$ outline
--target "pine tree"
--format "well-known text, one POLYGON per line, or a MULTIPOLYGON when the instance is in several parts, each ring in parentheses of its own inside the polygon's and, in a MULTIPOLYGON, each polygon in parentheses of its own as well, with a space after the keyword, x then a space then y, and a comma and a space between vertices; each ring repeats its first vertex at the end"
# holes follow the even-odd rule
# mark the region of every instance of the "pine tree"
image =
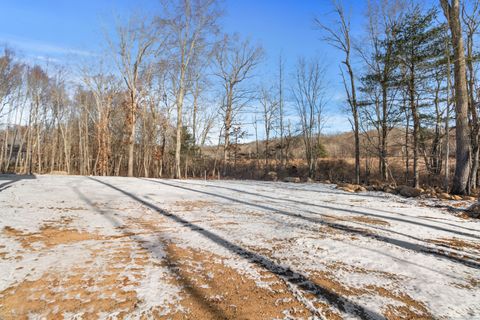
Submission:
POLYGON ((433 78, 433 72, 443 58, 444 46, 443 48, 444 40, 442 36, 445 29, 444 25, 436 23, 437 13, 436 9, 431 9, 424 13, 419 6, 412 6, 402 20, 400 25, 396 42, 396 55, 404 69, 403 80, 403 84, 407 94, 409 106, 413 121, 413 174, 414 172, 413 183, 414 187, 419 187, 420 183, 419 178, 419 149, 421 142, 421 122, 422 116, 421 111, 430 103, 425 98, 424 92, 433 78))

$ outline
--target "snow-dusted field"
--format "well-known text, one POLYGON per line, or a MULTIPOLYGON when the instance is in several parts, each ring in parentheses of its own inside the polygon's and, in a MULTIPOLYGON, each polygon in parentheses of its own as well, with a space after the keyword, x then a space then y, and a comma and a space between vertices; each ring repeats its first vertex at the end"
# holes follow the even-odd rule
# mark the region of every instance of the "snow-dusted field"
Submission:
POLYGON ((161 180, 151 179, 62 176, 37 176, 34 180, 3 176, 0 181, 0 319, 44 318, 93 319, 99 318, 234 319, 383 319, 480 319, 480 222, 458 217, 444 209, 437 209, 420 202, 375 192, 351 194, 336 190, 333 185, 235 181, 161 180))

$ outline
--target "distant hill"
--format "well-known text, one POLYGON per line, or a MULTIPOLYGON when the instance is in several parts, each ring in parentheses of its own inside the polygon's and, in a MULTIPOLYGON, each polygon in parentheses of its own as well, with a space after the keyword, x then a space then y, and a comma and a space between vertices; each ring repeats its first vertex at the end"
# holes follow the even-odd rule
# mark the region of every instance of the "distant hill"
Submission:
MULTIPOLYGON (((341 133, 324 135, 320 138, 328 156, 326 157, 339 158, 349 158, 354 157, 354 136, 352 132, 341 133)), ((389 133, 388 140, 389 156, 401 156, 405 138, 405 130, 402 128, 395 128, 389 133)), ((304 146, 301 136, 295 136, 290 138, 289 145, 289 153, 291 158, 303 158, 304 146)), ((237 153, 240 158, 255 158, 257 151, 257 142, 253 141, 251 142, 239 144, 237 153)), ((362 148, 364 151, 366 145, 372 154, 376 153, 377 134, 373 131, 361 134, 361 140, 362 148)), ((269 153, 271 158, 279 157, 280 151, 280 139, 272 139, 269 143, 269 153)), ((219 154, 223 152, 222 146, 210 146, 202 148, 204 155, 213 156, 218 147, 219 154)), ((262 159, 265 152, 265 141, 262 140, 258 142, 258 151, 262 159)))

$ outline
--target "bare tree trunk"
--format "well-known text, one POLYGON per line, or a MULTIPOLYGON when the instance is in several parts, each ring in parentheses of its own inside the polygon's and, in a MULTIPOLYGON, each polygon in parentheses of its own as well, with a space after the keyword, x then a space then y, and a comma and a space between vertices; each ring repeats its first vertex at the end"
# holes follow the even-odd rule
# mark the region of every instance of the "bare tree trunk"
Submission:
POLYGON ((60 124, 60 129, 63 139, 65 163, 67 174, 69 174, 71 173, 71 169, 70 164, 71 166, 70 151, 70 143, 68 135, 68 128, 67 126, 64 130, 60 124))
POLYGON ((215 53, 215 61, 218 69, 216 75, 223 81, 224 95, 224 100, 221 109, 223 112, 224 147, 223 154, 224 165, 223 172, 225 176, 228 165, 230 149, 230 137, 232 126, 234 123, 235 117, 243 107, 250 94, 246 90, 239 88, 240 84, 251 76, 252 71, 258 64, 263 54, 262 48, 257 46, 252 46, 249 41, 240 41, 238 37, 231 37, 225 36, 218 49, 215 53))
MULTIPOLYGON (((175 95, 177 111, 176 145, 175 148, 175 170, 174 174, 175 178, 181 178, 181 154, 183 123, 182 124, 184 96, 189 88, 190 78, 194 72, 195 61, 201 54, 205 47, 208 47, 207 40, 217 29, 217 19, 221 14, 216 8, 215 1, 208 1, 204 0, 194 1, 186 0, 178 3, 169 17, 166 27, 170 29, 172 41, 176 55, 175 62, 177 69, 173 77, 175 80, 175 95)), ((164 11, 169 12, 171 8, 168 1, 165 1, 164 11)))
MULTIPOLYGON (((54 171, 55 169, 56 154, 58 141, 58 133, 52 137, 52 141, 53 139, 51 146, 52 149, 50 161, 50 172, 54 171)), ((59 130, 57 127, 57 131, 59 130)))
POLYGON ((351 106, 354 123, 355 150, 355 183, 360 185, 360 147, 359 126, 359 119, 357 102, 356 97, 356 92, 354 80, 354 74, 347 57, 346 62, 350 79, 351 93, 351 106))
POLYGON ((89 140, 89 135, 88 116, 86 112, 84 115, 85 126, 84 127, 85 130, 83 143, 84 143, 85 160, 86 170, 87 174, 91 174, 90 152, 89 145, 90 145, 89 140))
POLYGON ((38 112, 39 106, 39 102, 37 97, 36 106, 36 115, 35 119, 36 137, 35 148, 36 146, 36 159, 37 171, 40 175, 42 172, 42 155, 40 131, 41 125, 38 120, 38 116, 39 110, 38 112))
MULTIPOLYGON (((19 125, 16 124, 15 127, 12 143, 12 148, 11 146, 7 161, 7 166, 6 170, 7 170, 12 158, 14 146, 16 145, 17 137, 19 133, 19 125)), ((23 137, 19 148, 17 154, 17 158, 15 162, 14 172, 17 172, 17 160, 20 155, 21 155, 23 146, 23 137)), ((17 119, 18 113, 20 113, 20 116, 19 123, 22 123, 23 113, 23 107, 19 112, 20 106, 18 109, 17 107, 15 119, 17 119)))
POLYGON ((405 183, 408 184, 408 182, 410 173, 409 162, 410 158, 409 149, 410 140, 409 142, 410 128, 410 114, 408 108, 407 109, 405 98, 404 99, 404 107, 406 120, 405 133, 405 183))
POLYGON ((476 0, 474 4, 473 9, 471 13, 467 13, 464 6, 463 8, 462 15, 463 21, 466 27, 466 48, 467 54, 466 59, 468 94, 468 104, 471 123, 470 122, 471 134, 472 156, 472 160, 467 192, 470 193, 476 190, 479 165, 479 153, 480 149, 479 140, 480 126, 477 109, 479 107, 475 101, 475 86, 474 53, 474 37, 477 32, 479 25, 479 9, 480 1, 476 0))
POLYGON ((259 165, 260 167, 259 160, 259 148, 258 131, 258 127, 256 115, 255 113, 255 117, 253 125, 254 125, 255 133, 255 137, 256 155, 256 171, 257 177, 258 179, 259 165))
MULTIPOLYGON (((449 159, 450 153, 450 137, 449 132, 450 130, 449 125, 450 117, 449 102, 447 102, 446 118, 445 123, 445 171, 444 184, 444 188, 448 193, 449 189, 449 185, 450 165, 449 159)), ((447 93, 447 101, 449 100, 449 96, 447 93)), ((447 87, 449 86, 448 84, 447 87)))
MULTIPOLYGON (((136 119, 136 107, 135 102, 132 102, 132 105, 130 106, 130 110, 127 111, 130 113, 130 118, 126 121, 129 121, 128 126, 129 124, 128 146, 128 177, 133 177, 134 175, 134 157, 135 135, 135 131, 136 125, 135 127, 136 119)), ((135 99, 137 98, 133 98, 131 99, 135 99)))
POLYGON ((137 115, 140 97, 142 96, 141 88, 141 70, 145 65, 144 61, 151 55, 151 48, 156 40, 153 34, 151 25, 145 23, 145 21, 135 21, 135 25, 130 21, 126 27, 117 26, 117 32, 118 44, 114 43, 108 38, 116 64, 125 84, 128 97, 126 103, 126 110, 125 133, 127 136, 127 151, 128 157, 127 174, 130 178, 134 176, 135 155, 134 151, 135 147, 135 138, 137 115))
POLYGON ((84 159, 85 159, 84 154, 82 136, 81 119, 81 115, 79 120, 78 118, 78 138, 79 158, 79 171, 80 175, 84 175, 86 174, 84 168, 85 168, 84 159))
POLYGON ((380 150, 381 158, 381 166, 380 164, 381 172, 381 176, 383 181, 388 181, 387 162, 387 140, 388 128, 387 119, 388 115, 387 104, 388 104, 387 99, 387 85, 385 81, 382 84, 382 110, 381 133, 381 152, 380 150))
POLYGON ((183 121, 182 117, 183 113, 184 87, 180 87, 176 102, 177 108, 177 119, 176 136, 175 159, 175 178, 181 179, 181 153, 182 139, 183 121))
POLYGON ((342 62, 346 67, 349 79, 348 85, 342 71, 342 76, 345 89, 353 120, 354 141, 355 149, 355 183, 360 184, 360 149, 359 116, 356 92, 355 78, 350 59, 351 51, 351 45, 350 22, 345 15, 344 9, 340 3, 334 1, 334 10, 338 17, 337 21, 338 29, 335 30, 319 21, 318 18, 316 21, 317 25, 327 33, 324 39, 335 47, 340 49, 345 54, 345 58, 342 62))
MULTIPOLYGON (((7 120, 7 124, 6 128, 4 132, 4 140, 2 145, 2 149, 0 151, 0 174, 3 170, 2 169, 4 166, 4 162, 6 158, 7 152, 8 154, 8 149, 9 133, 10 125, 11 107, 8 112, 7 120)), ((5 161, 5 170, 9 169, 8 168, 8 165, 5 161)))
POLYGON ((283 67, 282 58, 280 55, 279 68, 279 116, 280 150, 280 166, 282 169, 285 167, 284 146, 284 114, 283 87, 283 67))
MULTIPOLYGON (((14 172, 18 172, 18 167, 22 162, 22 160, 24 161, 27 159, 21 159, 23 158, 21 156, 23 153, 23 149, 26 139, 28 144, 28 141, 29 129, 27 128, 22 136, 18 151, 17 156, 15 162, 14 172)), ((27 162, 23 163, 24 168, 22 171, 22 173, 26 173, 25 166, 26 168, 26 163, 27 162)), ((26 150, 27 152, 26 153, 28 154, 28 146, 27 146, 26 150)))
POLYGON ((226 175, 226 172, 229 158, 230 142, 230 132, 232 124, 232 116, 233 100, 233 96, 232 98, 233 93, 232 91, 233 89, 231 85, 230 86, 229 91, 227 95, 227 103, 225 112, 224 127, 224 165, 223 174, 226 175))
POLYGON ((32 175, 33 171, 32 172, 33 159, 32 161, 33 149, 33 115, 32 104, 29 111, 29 118, 27 130, 28 133, 27 138, 27 153, 24 166, 25 168, 24 172, 28 172, 29 175, 32 175))
POLYGON ((460 9, 459 0, 440 0, 444 13, 448 21, 450 28, 454 53, 454 70, 456 122, 456 166, 452 189, 452 193, 457 194, 465 194, 467 191, 467 185, 469 176, 470 162, 470 155, 468 119, 468 96, 466 80, 466 72, 464 48, 462 34, 460 19, 460 9))
POLYGON ((418 113, 417 106, 415 99, 415 88, 414 69, 410 70, 409 86, 408 84, 410 108, 413 120, 413 187, 418 188, 420 184, 419 181, 419 170, 418 166, 419 150, 419 141, 420 121, 418 113))
POLYGON ((193 92, 193 104, 192 125, 192 136, 194 152, 196 147, 198 137, 197 133, 198 119, 197 121, 198 115, 198 100, 200 93, 199 81, 198 76, 197 76, 195 80, 195 86, 193 92))

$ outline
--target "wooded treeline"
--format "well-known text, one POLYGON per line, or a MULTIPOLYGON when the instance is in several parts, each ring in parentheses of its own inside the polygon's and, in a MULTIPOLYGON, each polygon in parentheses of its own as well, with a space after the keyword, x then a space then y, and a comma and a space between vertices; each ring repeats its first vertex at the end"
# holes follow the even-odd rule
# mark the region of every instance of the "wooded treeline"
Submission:
POLYGON ((317 28, 323 44, 335 47, 343 58, 339 66, 339 79, 326 79, 326 65, 318 58, 299 57, 294 70, 285 70, 285 60, 280 56, 267 84, 258 83, 258 66, 267 61, 262 47, 237 34, 222 34, 220 22, 223 9, 216 0, 180 0, 164 2, 162 12, 151 19, 132 17, 105 40, 108 50, 73 71, 67 71, 59 65, 32 65, 21 60, 15 51, 5 46, 0 59, 0 172, 43 173, 63 171, 69 174, 168 177, 231 176, 241 166, 267 174, 271 171, 287 172, 293 160, 292 142, 301 141, 306 175, 312 178, 319 177, 319 159, 328 155, 323 145, 323 128, 328 125, 327 106, 332 103, 329 83, 336 81, 343 84, 346 99, 340 104, 350 116, 354 140, 352 182, 365 184, 374 176, 366 160, 376 157, 378 178, 385 182, 410 184, 417 187, 426 182, 425 176, 442 177, 440 184, 454 193, 462 194, 474 192, 480 182, 479 172, 480 131, 477 75, 478 70, 477 35, 480 22, 480 0, 439 0, 440 6, 428 8, 411 1, 393 0, 370 0, 364 15, 364 30, 353 35, 350 20, 352 14, 339 2, 332 2, 334 13, 317 17, 312 24, 317 28), (402 132, 402 175, 393 172, 391 132, 402 132), (240 153, 240 144, 247 139, 256 139, 255 153, 247 155, 240 153), (246 137, 247 127, 254 128, 255 137, 246 137))

